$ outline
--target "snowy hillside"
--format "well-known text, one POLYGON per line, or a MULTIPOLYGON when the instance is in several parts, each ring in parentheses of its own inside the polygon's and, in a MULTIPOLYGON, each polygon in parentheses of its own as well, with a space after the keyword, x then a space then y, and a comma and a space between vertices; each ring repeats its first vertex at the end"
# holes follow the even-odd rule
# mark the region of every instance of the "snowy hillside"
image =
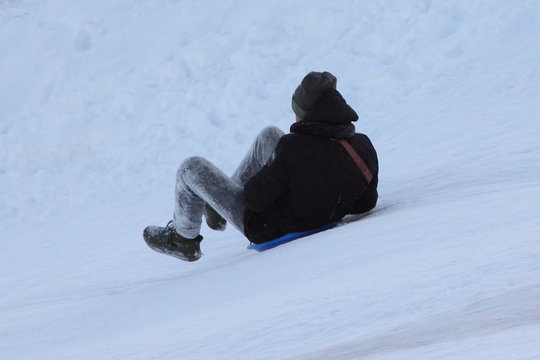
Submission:
POLYGON ((142 0, 136 1, 0 0, 0 356, 5 359, 540 359, 540 44, 540 2, 535 0, 274 1, 142 0), (187 264, 151 251, 141 238, 144 226, 165 224, 172 216, 175 172, 183 157, 201 154, 230 174, 258 131, 270 123, 287 131, 294 117, 289 105, 292 93, 307 71, 331 71, 338 79, 338 88, 360 116, 356 130, 368 134, 378 150, 380 162, 380 202, 373 213, 357 221, 262 253, 248 252, 246 239, 231 227, 222 234, 203 227, 203 259, 187 264))

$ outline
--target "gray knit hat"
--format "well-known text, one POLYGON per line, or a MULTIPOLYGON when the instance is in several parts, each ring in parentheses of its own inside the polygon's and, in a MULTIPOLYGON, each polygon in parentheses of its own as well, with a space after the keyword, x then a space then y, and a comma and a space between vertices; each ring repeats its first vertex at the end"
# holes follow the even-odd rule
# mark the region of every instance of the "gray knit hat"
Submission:
POLYGON ((328 72, 309 72, 304 78, 293 94, 292 99, 292 108, 296 115, 302 119, 304 119, 309 111, 315 106, 321 94, 326 90, 330 88, 336 89, 337 80, 335 76, 328 72))

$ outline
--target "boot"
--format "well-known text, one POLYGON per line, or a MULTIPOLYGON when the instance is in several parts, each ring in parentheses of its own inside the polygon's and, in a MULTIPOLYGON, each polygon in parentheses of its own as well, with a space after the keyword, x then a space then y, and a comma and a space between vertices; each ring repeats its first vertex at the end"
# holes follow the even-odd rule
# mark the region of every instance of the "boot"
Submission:
POLYGON ((165 227, 151 226, 144 229, 143 236, 145 241, 150 248, 160 253, 172 256, 185 261, 192 262, 198 260, 202 255, 200 248, 200 243, 204 238, 200 235, 193 239, 185 238, 177 233, 171 221, 165 227))
POLYGON ((204 213, 206 220, 207 225, 213 230, 222 231, 226 229, 227 221, 210 206, 211 205, 206 204, 204 211, 204 213))

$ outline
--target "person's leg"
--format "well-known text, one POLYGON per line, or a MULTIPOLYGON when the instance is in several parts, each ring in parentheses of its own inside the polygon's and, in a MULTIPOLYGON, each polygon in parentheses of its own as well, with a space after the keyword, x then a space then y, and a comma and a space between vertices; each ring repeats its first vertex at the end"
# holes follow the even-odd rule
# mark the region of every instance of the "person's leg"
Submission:
POLYGON ((277 144, 284 133, 277 127, 270 126, 265 128, 259 133, 251 147, 241 162, 232 176, 232 179, 242 186, 265 165, 272 159, 277 144))
POLYGON ((187 158, 178 169, 176 185, 176 203, 173 220, 166 227, 150 226, 144 229, 143 236, 147 244, 154 250, 161 253, 173 256, 186 261, 197 261, 202 255, 199 245, 202 239, 200 232, 203 213, 206 207, 207 223, 209 207, 213 213, 214 229, 224 229, 227 220, 243 233, 243 220, 245 208, 243 197, 243 187, 247 180, 261 169, 271 158, 277 144, 284 132, 274 127, 268 127, 261 132, 235 172, 232 179, 204 158, 198 157, 187 158))
POLYGON ((192 238, 199 235, 202 219, 206 204, 213 210, 243 233, 243 218, 245 205, 242 194, 244 184, 265 165, 272 158, 276 146, 283 133, 278 127, 266 127, 259 134, 234 173, 231 179, 215 166, 204 158, 198 157, 192 157, 185 160, 180 167, 177 174, 176 189, 176 205, 174 215, 174 226, 178 233, 185 237, 192 238))
POLYGON ((178 234, 187 238, 194 238, 199 235, 205 203, 208 204, 243 233, 243 215, 245 206, 242 194, 243 187, 234 181, 206 159, 199 157, 190 157, 184 161, 178 169, 176 181, 176 203, 173 220, 174 226, 178 234))
MULTIPOLYGON (((272 157, 279 139, 283 136, 283 132, 276 127, 267 127, 259 133, 254 142, 232 176, 233 180, 243 187, 247 181, 263 167, 272 157)), ((207 225, 214 230, 225 230, 227 221, 221 216, 219 212, 212 208, 210 205, 206 204, 204 211, 207 225)))

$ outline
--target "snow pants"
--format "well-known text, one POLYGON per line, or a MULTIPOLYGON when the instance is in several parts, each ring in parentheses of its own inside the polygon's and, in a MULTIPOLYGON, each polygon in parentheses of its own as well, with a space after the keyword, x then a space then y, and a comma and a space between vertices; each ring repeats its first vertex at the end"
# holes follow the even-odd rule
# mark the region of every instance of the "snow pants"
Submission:
POLYGON ((175 205, 173 220, 174 227, 179 234, 187 238, 193 238, 199 235, 205 206, 207 203, 226 220, 244 234, 244 213, 246 206, 243 194, 243 188, 249 179, 273 158, 276 145, 284 133, 276 127, 266 127, 259 134, 232 176, 228 176, 209 161, 201 157, 190 157, 183 161, 178 170, 176 178, 175 205))

